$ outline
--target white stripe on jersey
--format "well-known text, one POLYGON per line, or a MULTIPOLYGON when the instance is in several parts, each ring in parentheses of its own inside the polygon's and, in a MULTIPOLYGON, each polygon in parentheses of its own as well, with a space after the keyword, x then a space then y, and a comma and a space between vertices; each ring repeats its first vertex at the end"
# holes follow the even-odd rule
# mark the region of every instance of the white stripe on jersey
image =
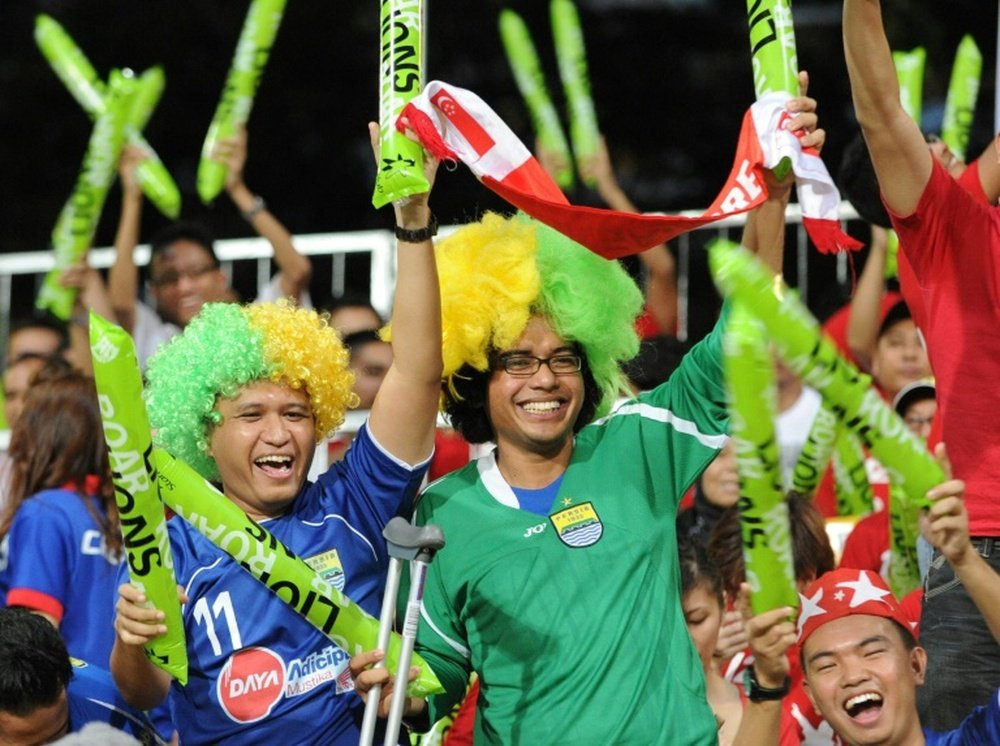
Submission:
POLYGON ((619 416, 636 415, 660 422, 672 425, 677 432, 694 437, 704 446, 715 449, 723 449, 728 438, 727 434, 719 434, 713 435, 700 432, 694 422, 679 417, 668 409, 656 407, 646 403, 633 401, 623 405, 610 414, 595 421, 592 425, 601 426, 611 419, 619 416))
POLYGON ((367 537, 362 532, 355 528, 342 516, 338 514, 326 514, 321 521, 299 521, 304 525, 312 527, 321 527, 328 519, 335 519, 341 521, 350 531, 356 535, 368 546, 372 553, 374 559, 378 561, 377 553, 374 547, 367 537))
POLYGON ((430 617, 426 610, 425 604, 421 603, 421 616, 440 638, 447 644, 466 659, 470 657, 469 650, 465 646, 449 637, 442 632, 430 617))
POLYGON ((185 588, 185 594, 190 596, 191 592, 191 587, 199 573, 210 570, 217 566, 224 558, 220 557, 211 564, 200 568, 193 573, 185 588))

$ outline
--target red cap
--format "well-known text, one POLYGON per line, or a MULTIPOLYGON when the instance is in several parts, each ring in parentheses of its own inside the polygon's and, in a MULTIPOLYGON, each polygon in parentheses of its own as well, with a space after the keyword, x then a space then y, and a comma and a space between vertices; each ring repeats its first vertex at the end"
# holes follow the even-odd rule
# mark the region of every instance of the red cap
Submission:
POLYGON ((803 645, 808 637, 822 625, 849 615, 871 615, 890 619, 897 622, 906 630, 911 630, 910 621, 880 575, 871 571, 846 568, 842 568, 825 573, 810 585, 803 597, 800 593, 801 608, 798 622, 799 645, 803 645))

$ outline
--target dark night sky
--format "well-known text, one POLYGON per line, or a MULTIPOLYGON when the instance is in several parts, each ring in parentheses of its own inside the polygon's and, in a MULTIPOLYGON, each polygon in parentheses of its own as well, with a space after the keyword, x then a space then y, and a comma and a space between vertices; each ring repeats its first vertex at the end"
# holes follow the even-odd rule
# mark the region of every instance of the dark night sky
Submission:
MULTIPOLYGON (((220 93, 247 6, 244 0, 18 0, 2 4, 0 19, 0 251, 42 250, 79 168, 89 134, 90 122, 49 68, 32 41, 33 19, 39 11, 51 14, 67 29, 103 76, 113 65, 142 69, 157 62, 166 69, 167 90, 145 133, 184 192, 184 216, 206 219, 221 237, 248 235, 248 230, 223 197, 213 210, 201 207, 193 190, 199 150, 220 93)), ((643 209, 672 210, 707 206, 729 169, 741 115, 753 96, 743 3, 721 1, 579 0, 598 115, 623 185, 643 209)), ((293 232, 306 233, 389 226, 390 214, 376 212, 370 203, 373 168, 364 125, 377 108, 377 3, 290 0, 251 118, 247 179, 293 232)), ((502 52, 496 30, 496 14, 505 4, 523 13, 547 66, 553 98, 561 99, 544 1, 429 0, 428 76, 469 88, 484 97, 527 142, 530 137, 527 118, 502 52)), ((985 56, 983 84, 972 147, 982 148, 992 128, 997 5, 973 0, 934 3, 894 0, 884 3, 892 45, 903 50, 922 43, 929 48, 924 110, 930 115, 943 98, 955 47, 962 32, 973 33, 985 56)), ((840 34, 840 2, 798 0, 794 5, 800 66, 812 72, 812 93, 820 99, 822 122, 829 132, 826 160, 834 171, 844 144, 854 133, 840 34)), ((486 207, 503 207, 463 169, 441 177, 432 202, 443 223, 468 219, 486 207)), ((120 195, 112 190, 96 241, 99 246, 111 243, 120 195)), ((144 237, 164 223, 150 206, 144 216, 144 237)))

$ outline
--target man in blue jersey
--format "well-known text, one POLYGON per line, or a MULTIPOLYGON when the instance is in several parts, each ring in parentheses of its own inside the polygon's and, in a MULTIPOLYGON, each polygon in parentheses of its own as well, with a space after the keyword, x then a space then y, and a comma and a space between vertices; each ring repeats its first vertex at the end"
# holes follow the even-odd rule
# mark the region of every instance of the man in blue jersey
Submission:
MULTIPOLYGON (((807 692, 818 710, 848 745, 877 744, 884 746, 951 746, 1000 743, 1000 691, 995 692, 987 705, 974 708, 957 729, 942 734, 921 727, 916 705, 916 689, 926 681, 927 653, 917 645, 910 622, 880 576, 870 571, 842 568, 822 576, 807 589, 799 619, 800 645, 807 692)), ((981 612, 994 636, 1000 641, 1000 579, 970 542, 967 513, 961 497, 965 484, 955 479, 931 489, 930 531, 933 543, 950 564, 981 612)))
MULTIPOLYGON (((148 367, 147 407, 157 443, 221 486, 224 495, 370 614, 378 615, 388 562, 380 530, 397 513, 409 511, 432 452, 441 374, 440 304, 432 241, 436 226, 423 193, 395 206, 399 252, 394 308, 393 360, 362 428, 347 455, 312 484, 305 481, 317 442, 342 422, 345 407, 355 404, 347 353, 335 331, 315 312, 280 303, 243 306, 209 303, 176 339, 153 356, 148 367)), ((169 526, 176 578, 184 593, 183 619, 189 659, 189 682, 183 687, 147 660, 141 645, 166 631, 161 613, 143 608, 144 596, 130 583, 121 587, 111 668, 124 694, 136 707, 149 708, 169 696, 172 718, 184 743, 236 743, 357 744, 362 702, 353 692, 346 653, 183 520, 174 517, 169 526)), ((428 162, 431 181, 437 163, 428 162)))
POLYGON ((107 671, 70 658, 58 631, 42 617, 18 608, 0 608, 0 744, 7 746, 48 743, 68 733, 78 732, 89 722, 105 723, 139 738, 143 744, 162 744, 146 717, 123 701, 107 671))

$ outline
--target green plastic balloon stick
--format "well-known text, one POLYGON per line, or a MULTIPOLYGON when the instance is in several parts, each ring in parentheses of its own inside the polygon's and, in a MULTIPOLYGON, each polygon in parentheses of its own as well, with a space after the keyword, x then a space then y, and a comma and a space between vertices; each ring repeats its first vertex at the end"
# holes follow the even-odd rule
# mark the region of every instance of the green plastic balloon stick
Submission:
MULTIPOLYGON (((771 93, 782 92, 795 96, 799 95, 798 66, 793 20, 790 0, 747 0, 747 14, 753 78, 756 98, 760 99, 771 93)), ((791 168, 791 159, 783 158, 773 170, 778 179, 784 178, 791 168)))
POLYGON ((518 88, 527 106, 540 147, 552 154, 553 158, 560 166, 555 176, 556 183, 564 190, 572 188, 574 179, 569 145, 554 106, 548 94, 540 62, 526 25, 519 15, 510 9, 501 10, 498 21, 500 36, 518 88))
POLYGON ((835 445, 835 452, 833 458, 833 471, 837 510, 838 515, 863 516, 871 512, 874 506, 874 496, 868 476, 865 453, 856 435, 842 429, 835 445))
POLYGON ((747 580, 752 592, 752 606, 755 614, 785 606, 798 607, 788 509, 784 496, 774 418, 776 410, 776 394, 774 364, 768 354, 761 324, 741 303, 735 303, 725 328, 723 348, 732 440, 736 452, 740 481, 739 509, 747 580))
POLYGON ((919 510, 908 500, 900 488, 890 485, 889 503, 887 507, 889 514, 889 545, 890 549, 889 570, 889 581, 890 589, 896 597, 901 599, 921 585, 916 545, 919 532, 919 510))
POLYGON ((814 496, 830 462, 840 428, 839 420, 827 401, 823 400, 810 429, 805 443, 795 465, 792 476, 792 490, 808 497, 814 496))
MULTIPOLYGON (((371 616, 344 594, 328 583, 262 526, 254 521, 190 467, 161 449, 154 447, 154 461, 158 471, 160 493, 167 505, 243 568, 350 655, 376 649, 378 620, 371 616)), ((412 696, 426 697, 444 691, 439 681, 424 660, 414 652, 413 665, 421 667, 421 674, 407 689, 412 696)), ((394 632, 386 657, 387 667, 394 672, 403 640, 394 632)))
POLYGON ((244 124, 248 121, 256 93, 282 19, 286 0, 252 0, 247 12, 228 75, 218 104, 204 141, 197 173, 197 190, 202 203, 209 204, 220 194, 225 185, 227 171, 225 165, 212 159, 218 140, 234 136, 238 125, 244 124))
POLYGON ((966 156, 969 137, 979 92, 983 61, 981 53, 971 35, 964 35, 957 48, 944 110, 942 126, 942 140, 956 156, 964 160, 966 156))
POLYGON ((136 91, 131 109, 128 115, 128 126, 140 131, 144 129, 159 102, 165 87, 165 78, 162 67, 155 66, 148 69, 136 78, 136 91))
POLYGON ((892 55, 900 88, 900 100, 904 109, 920 127, 922 118, 923 84, 926 56, 926 50, 921 46, 909 51, 893 51, 892 55))
MULTIPOLYGON (((582 159, 593 157, 597 151, 599 132, 594 102, 592 97, 582 28, 577 10, 572 0, 551 0, 550 12, 559 70, 566 98, 570 122, 570 136, 578 173, 582 159)), ((592 177, 584 181, 589 186, 594 187, 597 181, 592 177)))
POLYGON ((944 481, 943 471, 923 444, 871 386, 870 379, 841 357, 831 341, 821 334, 819 325, 792 291, 783 286, 779 289, 781 300, 775 292, 773 275, 747 250, 719 241, 709 248, 709 259, 716 284, 725 295, 745 304, 764 324, 778 354, 792 371, 827 398, 847 429, 857 434, 861 441, 888 471, 891 482, 902 486, 907 496, 921 507, 928 507, 927 491, 944 481))
MULTIPOLYGON (((61 25, 49 16, 42 14, 36 17, 35 40, 43 55, 74 98, 93 120, 105 111, 106 87, 89 61, 61 25)), ((140 76, 138 97, 141 102, 144 98, 147 103, 137 103, 137 113, 129 117, 126 127, 127 141, 143 149, 150 157, 137 166, 136 175, 143 192, 164 215, 174 219, 179 215, 181 203, 180 193, 174 181, 151 146, 143 137, 141 132, 162 92, 162 70, 152 67, 153 71, 159 70, 159 83, 156 79, 157 73, 148 71, 140 76), (148 113, 142 111, 148 105, 148 113), (158 84, 161 91, 155 91, 158 84)))
POLYGON ((899 241, 897 233, 892 229, 887 229, 886 259, 884 273, 885 279, 890 279, 897 278, 899 270, 898 265, 898 261, 899 241))
POLYGON ((167 634, 147 643, 144 649, 149 660, 183 684, 188 680, 188 662, 184 627, 173 568, 173 560, 163 506, 157 488, 150 429, 142 396, 142 380, 133 340, 122 328, 91 312, 89 330, 94 373, 105 441, 107 445, 131 583, 144 593, 148 601, 147 607, 164 612, 167 634))
POLYGON ((424 171, 424 154, 421 146, 396 129, 395 124, 404 106, 422 90, 424 83, 423 14, 423 0, 381 0, 380 29, 380 83, 379 96, 380 152, 372 203, 376 208, 405 199, 411 195, 426 192, 429 187, 424 171))
POLYGON ((96 118, 82 166, 72 193, 61 211, 51 237, 55 261, 55 265, 44 278, 36 300, 36 308, 48 310, 60 319, 67 320, 71 317, 76 297, 76 289, 63 286, 59 281, 63 271, 84 257, 91 245, 109 188, 115 177, 117 163, 124 141, 125 123, 135 89, 134 81, 123 76, 117 71, 113 71, 105 97, 105 111, 96 118))

